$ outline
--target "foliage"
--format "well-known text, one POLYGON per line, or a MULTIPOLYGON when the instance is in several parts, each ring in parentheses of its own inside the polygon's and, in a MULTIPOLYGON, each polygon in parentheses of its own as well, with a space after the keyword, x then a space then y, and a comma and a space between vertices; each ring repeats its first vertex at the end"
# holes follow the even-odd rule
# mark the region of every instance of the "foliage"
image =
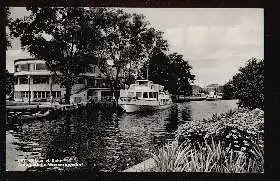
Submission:
POLYGON ((227 82, 223 87, 223 99, 227 100, 229 99, 233 99, 234 95, 234 91, 233 86, 231 81, 227 82))
POLYGON ((242 107, 246 107, 252 109, 257 108, 264 109, 264 60, 259 60, 255 58, 251 58, 247 63, 245 67, 241 67, 236 75, 234 75, 232 79, 229 83, 225 85, 225 89, 224 93, 229 97, 231 96, 234 98, 239 99, 239 106, 242 107))
POLYGON ((153 52, 152 56, 150 59, 141 70, 141 77, 146 77, 147 65, 148 67, 149 71, 149 76, 148 78, 156 83, 163 85, 164 85, 167 90, 172 94, 179 94, 190 95, 192 92, 192 88, 190 84, 194 79, 194 75, 190 74, 191 67, 186 60, 184 60, 182 55, 175 53, 169 54, 171 55, 166 55, 166 53, 160 50, 156 49, 153 52))
POLYGON ((264 114, 262 110, 258 109, 251 111, 247 109, 237 109, 239 110, 234 110, 227 113, 219 115, 220 116, 215 115, 209 120, 196 121, 192 121, 187 123, 183 125, 178 129, 176 137, 179 143, 191 144, 197 147, 204 144, 205 140, 210 144, 212 140, 217 144, 219 141, 224 148, 229 147, 235 151, 241 151, 247 155, 247 156, 252 157, 255 155, 255 147, 263 147, 264 143, 264 114))
POLYGON ((130 83, 134 80, 133 74, 136 74, 139 66, 146 60, 150 53, 153 48, 156 47, 163 49, 167 49, 167 42, 162 37, 162 33, 149 26, 149 23, 145 19, 143 15, 134 14, 130 14, 118 9, 103 9, 102 18, 103 22, 102 23, 104 26, 101 27, 102 36, 101 37, 102 45, 98 47, 96 54, 99 60, 98 64, 101 70, 111 82, 111 87, 113 91, 119 89, 122 85, 120 80, 123 76, 127 76, 126 83, 130 83))
POLYGON ((9 94, 13 93, 14 85, 15 83, 15 79, 13 75, 8 72, 8 70, 5 71, 6 77, 6 95, 11 95, 9 94))
POLYGON ((54 7, 36 8, 27 8, 31 13, 30 15, 21 19, 17 19, 11 22, 9 26, 12 36, 21 38, 21 46, 29 51, 29 53, 39 59, 45 60, 51 71, 55 73, 60 79, 62 84, 66 89, 66 93, 65 98, 67 103, 69 103, 72 86, 75 83, 77 75, 81 72, 83 63, 82 61, 87 57, 92 58, 92 55, 85 51, 85 47, 93 49, 101 43, 99 40, 100 35, 98 29, 98 23, 100 23, 98 12, 93 9, 89 10, 82 8, 69 7, 65 8, 54 7), (57 74, 58 71, 62 74, 57 74))
POLYGON ((196 148, 190 145, 186 146, 179 144, 176 140, 173 143, 165 145, 163 148, 159 149, 158 153, 152 154, 156 164, 152 171, 167 172, 210 172, 233 173, 256 173, 264 171, 263 165, 264 155, 262 151, 256 152, 254 159, 249 158, 242 152, 233 151, 232 149, 228 148, 223 148, 220 143, 216 143, 213 141, 209 144, 206 143, 205 147, 200 146, 196 148))

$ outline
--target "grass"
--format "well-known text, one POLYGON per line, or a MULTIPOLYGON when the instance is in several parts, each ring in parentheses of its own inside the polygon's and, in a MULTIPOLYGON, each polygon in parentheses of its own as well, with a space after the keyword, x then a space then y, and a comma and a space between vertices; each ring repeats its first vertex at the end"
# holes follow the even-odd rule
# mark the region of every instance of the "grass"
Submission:
POLYGON ((157 151, 159 152, 153 155, 156 165, 153 171, 158 172, 209 172, 232 173, 259 173, 264 171, 263 164, 264 166, 264 154, 262 149, 258 147, 255 148, 254 159, 250 158, 244 153, 239 151, 235 151, 229 148, 223 148, 220 143, 216 143, 215 144, 213 140, 211 145, 205 143, 206 146, 199 146, 199 148, 190 145, 186 146, 183 146, 184 144, 179 145, 177 141, 175 141, 170 144, 165 145, 165 146, 157 151))

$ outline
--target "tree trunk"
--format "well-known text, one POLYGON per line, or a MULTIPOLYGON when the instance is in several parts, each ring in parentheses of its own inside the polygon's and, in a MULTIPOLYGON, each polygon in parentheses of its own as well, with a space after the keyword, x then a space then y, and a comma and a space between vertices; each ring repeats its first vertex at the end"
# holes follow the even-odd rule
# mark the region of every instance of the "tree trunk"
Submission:
POLYGON ((65 102, 66 104, 70 104, 70 99, 72 86, 69 84, 65 86, 66 90, 65 98, 65 102))

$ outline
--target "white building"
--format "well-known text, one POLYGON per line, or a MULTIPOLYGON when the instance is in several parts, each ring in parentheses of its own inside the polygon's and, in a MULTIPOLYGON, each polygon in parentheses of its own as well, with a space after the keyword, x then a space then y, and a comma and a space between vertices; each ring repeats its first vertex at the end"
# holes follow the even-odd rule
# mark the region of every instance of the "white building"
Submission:
MULTIPOLYGON (((14 65, 15 69, 14 75, 17 81, 14 88, 14 100, 19 101, 28 102, 30 98, 30 102, 37 101, 50 101, 50 95, 52 94, 53 98, 57 101, 64 98, 65 92, 65 88, 62 87, 59 82, 54 79, 52 75, 53 74, 47 67, 45 61, 36 59, 19 59, 14 61, 14 65)), ((108 81, 98 68, 97 65, 91 65, 84 74, 80 74, 77 84, 72 87, 70 102, 79 102, 88 100, 92 98, 100 100, 103 97, 108 96, 112 96, 109 86, 109 82, 108 81)))

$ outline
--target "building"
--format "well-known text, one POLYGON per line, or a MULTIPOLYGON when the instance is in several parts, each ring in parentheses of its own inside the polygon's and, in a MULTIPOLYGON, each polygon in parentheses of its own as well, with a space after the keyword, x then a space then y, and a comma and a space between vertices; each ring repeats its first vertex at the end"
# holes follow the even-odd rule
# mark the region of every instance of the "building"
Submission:
POLYGON ((196 85, 192 85, 192 95, 197 95, 203 92, 201 91, 203 90, 202 87, 196 85))
POLYGON ((205 91, 209 92, 208 93, 212 91, 218 92, 222 92, 222 86, 221 86, 218 84, 209 84, 211 85, 207 85, 205 89, 205 91))
MULTIPOLYGON (((33 58, 31 59, 19 59, 14 61, 14 66, 15 70, 14 75, 16 80, 16 84, 14 86, 14 100, 17 101, 29 102, 42 101, 49 101, 52 93, 54 100, 58 101, 64 98, 66 91, 54 77, 52 72, 47 68, 45 61, 33 58)), ((85 73, 81 73, 79 77, 77 77, 77 83, 72 87, 70 101, 73 103, 84 101, 91 99, 96 99, 101 100, 103 97, 112 96, 109 82, 99 69, 97 65, 91 65, 85 69, 85 73)))

